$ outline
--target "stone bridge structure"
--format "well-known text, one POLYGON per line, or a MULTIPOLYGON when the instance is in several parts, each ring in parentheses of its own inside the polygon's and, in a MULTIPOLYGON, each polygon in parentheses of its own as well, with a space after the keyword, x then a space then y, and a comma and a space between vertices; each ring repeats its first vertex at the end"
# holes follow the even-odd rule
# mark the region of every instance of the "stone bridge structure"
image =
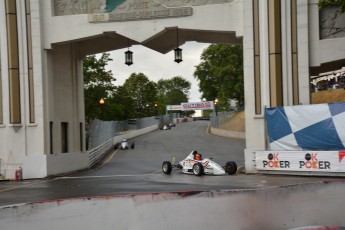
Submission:
POLYGON ((63 156, 76 156, 86 151, 85 146, 85 128, 83 82, 83 59, 88 55, 125 48, 134 45, 141 45, 164 54, 187 42, 243 44, 246 116, 246 150, 247 172, 255 172, 251 164, 252 150, 264 150, 266 146, 265 124, 263 114, 264 107, 305 104, 310 104, 310 76, 344 67, 345 48, 344 43, 344 21, 337 10, 319 11, 316 0, 259 0, 63 0, 0 0, 0 145, 1 173, 4 179, 14 178, 14 171, 21 166, 26 174, 26 178, 48 177, 51 173, 50 167, 61 168, 60 173, 65 172, 63 165, 70 163, 63 156))

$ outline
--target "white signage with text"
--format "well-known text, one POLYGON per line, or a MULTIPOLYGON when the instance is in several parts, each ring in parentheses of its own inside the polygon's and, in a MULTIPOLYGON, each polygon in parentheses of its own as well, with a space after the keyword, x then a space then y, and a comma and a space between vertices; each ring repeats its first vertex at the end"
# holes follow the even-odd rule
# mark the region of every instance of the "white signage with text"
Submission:
POLYGON ((294 171, 313 171, 336 172, 345 172, 345 150, 340 151, 256 151, 256 169, 261 170, 271 170, 294 171))

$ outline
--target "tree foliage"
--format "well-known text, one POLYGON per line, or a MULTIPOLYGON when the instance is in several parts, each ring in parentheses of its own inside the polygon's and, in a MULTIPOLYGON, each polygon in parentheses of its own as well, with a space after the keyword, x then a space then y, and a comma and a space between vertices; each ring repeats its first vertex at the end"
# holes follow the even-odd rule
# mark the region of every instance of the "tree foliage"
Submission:
POLYGON ((155 107, 157 91, 156 83, 149 80, 147 76, 142 73, 132 73, 128 79, 125 82, 123 86, 130 100, 134 102, 133 107, 134 112, 135 110, 135 116, 138 117, 152 116, 155 112, 155 107))
POLYGON ((327 7, 331 7, 335 6, 340 7, 341 13, 344 13, 345 11, 345 0, 319 0, 318 5, 320 9, 327 8, 327 7))
POLYGON ((166 105, 180 104, 182 102, 187 102, 191 83, 182 77, 178 76, 168 79, 160 79, 158 83, 151 81, 144 73, 132 73, 122 86, 115 86, 114 83, 116 80, 113 76, 111 71, 107 71, 106 67, 111 59, 108 53, 104 53, 100 56, 91 55, 86 57, 83 64, 84 80, 85 115, 87 122, 97 118, 103 120, 124 120, 151 116, 166 113, 166 105), (100 98, 105 99, 105 105, 100 105, 100 98))
POLYGON ((203 97, 207 100, 213 100, 218 97, 219 103, 219 108, 227 108, 229 104, 229 99, 236 99, 241 105, 244 101, 244 92, 243 69, 243 51, 242 46, 238 45, 217 44, 213 44, 204 50, 201 56, 201 63, 197 66, 193 76, 199 80, 199 87, 203 97))
MULTIPOLYGON (((97 118, 103 119, 102 118, 104 115, 104 108, 99 104, 100 98, 107 98, 116 88, 113 83, 116 79, 112 75, 111 71, 106 71, 105 66, 106 68, 107 63, 112 60, 107 53, 103 53, 98 60, 95 55, 91 55, 86 57, 83 62, 84 87, 85 109, 85 115, 87 120, 91 120, 97 118)), ((108 106, 107 102, 104 106, 108 106)))
POLYGON ((158 109, 160 114, 164 114, 164 113, 166 109, 166 105, 178 105, 182 102, 187 102, 189 93, 191 87, 191 83, 182 77, 180 76, 176 76, 170 79, 160 79, 157 83, 157 89, 158 109))

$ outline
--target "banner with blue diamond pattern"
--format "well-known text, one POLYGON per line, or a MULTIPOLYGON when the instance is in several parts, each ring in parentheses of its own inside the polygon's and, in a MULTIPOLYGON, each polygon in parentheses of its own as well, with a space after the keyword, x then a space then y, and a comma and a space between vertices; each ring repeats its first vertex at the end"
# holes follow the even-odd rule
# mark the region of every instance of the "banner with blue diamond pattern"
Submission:
POLYGON ((269 143, 269 150, 279 151, 284 150, 297 150, 301 151, 306 150, 323 150, 327 151, 332 150, 341 150, 345 149, 345 103, 332 103, 328 104, 319 104, 307 105, 289 106, 270 108, 265 108, 265 118, 267 127, 267 131, 269 143))

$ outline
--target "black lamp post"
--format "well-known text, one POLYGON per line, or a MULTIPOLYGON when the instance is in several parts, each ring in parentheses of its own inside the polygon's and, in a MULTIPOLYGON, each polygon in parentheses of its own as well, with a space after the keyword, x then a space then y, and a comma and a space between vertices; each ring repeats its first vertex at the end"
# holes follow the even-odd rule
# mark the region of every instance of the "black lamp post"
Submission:
POLYGON ((157 110, 158 104, 156 102, 154 105, 154 115, 157 115, 157 110))
POLYGON ((216 128, 218 128, 218 114, 217 109, 218 99, 216 98, 214 102, 215 103, 215 107, 216 121, 216 128))
POLYGON ((101 98, 99 102, 101 110, 101 118, 103 121, 103 112, 104 114, 103 110, 104 112, 104 107, 103 109, 105 102, 103 98, 101 98))

